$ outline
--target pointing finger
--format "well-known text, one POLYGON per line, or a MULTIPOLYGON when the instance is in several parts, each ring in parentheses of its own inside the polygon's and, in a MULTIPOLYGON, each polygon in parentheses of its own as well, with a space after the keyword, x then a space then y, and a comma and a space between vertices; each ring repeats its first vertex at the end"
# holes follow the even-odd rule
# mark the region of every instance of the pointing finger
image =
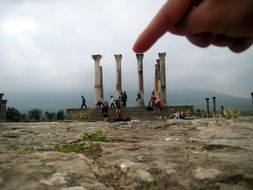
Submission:
POLYGON ((150 48, 160 37, 168 31, 168 29, 176 24, 182 19, 184 18, 184 17, 192 7, 192 1, 190 0, 168 0, 165 4, 160 10, 147 27, 140 35, 136 41, 133 47, 133 50, 138 53, 140 53, 144 52, 150 48))

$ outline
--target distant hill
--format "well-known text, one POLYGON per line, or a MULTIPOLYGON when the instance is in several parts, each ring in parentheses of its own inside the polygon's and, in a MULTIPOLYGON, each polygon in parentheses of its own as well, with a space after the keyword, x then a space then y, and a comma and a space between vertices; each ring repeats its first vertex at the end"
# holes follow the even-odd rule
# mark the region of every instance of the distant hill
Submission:
MULTIPOLYGON (((44 112, 47 111, 52 112, 56 112, 61 109, 72 108, 77 108, 81 106, 81 97, 82 93, 78 92, 67 92, 69 93, 49 94, 42 94, 36 95, 35 93, 31 94, 25 94, 17 96, 12 94, 6 94, 8 101, 7 107, 14 107, 18 108, 21 112, 25 113, 34 108, 40 109, 44 112)), ((251 111, 252 109, 251 98, 247 98, 237 97, 220 93, 219 92, 200 90, 168 90, 168 105, 193 105, 195 109, 206 109, 206 103, 205 98, 208 97, 210 98, 210 106, 212 109, 212 97, 215 95, 216 99, 217 111, 220 107, 220 105, 224 105, 225 108, 233 108, 238 110, 242 110, 251 111)), ((136 106, 136 90, 127 90, 128 99, 127 106, 136 106)), ((87 105, 92 108, 95 104, 94 99, 94 95, 92 91, 84 93, 84 95, 87 101, 87 105)), ((145 94, 145 101, 147 102, 150 97, 151 90, 146 89, 145 94)), ((105 92, 106 101, 110 102, 110 95, 114 93, 111 92, 105 92)))
POLYGON ((216 96, 216 104, 218 108, 222 105, 226 108, 232 108, 242 110, 250 110, 252 109, 252 105, 251 98, 246 98, 233 96, 212 91, 196 90, 176 90, 178 91, 173 91, 169 92, 168 99, 171 105, 182 105, 187 104, 194 105, 195 108, 202 108, 202 109, 206 107, 206 103, 205 98, 210 98, 210 105, 212 105, 212 97, 216 96))

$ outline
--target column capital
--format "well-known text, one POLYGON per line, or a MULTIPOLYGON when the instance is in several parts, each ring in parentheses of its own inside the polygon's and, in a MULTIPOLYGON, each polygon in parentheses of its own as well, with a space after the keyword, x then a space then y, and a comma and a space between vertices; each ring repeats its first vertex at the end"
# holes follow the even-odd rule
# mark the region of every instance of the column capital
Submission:
POLYGON ((210 98, 205 98, 206 101, 209 101, 210 98))
POLYGON ((114 54, 114 56, 116 60, 117 61, 121 61, 122 57, 122 54, 114 54))
POLYGON ((156 59, 156 63, 159 64, 160 64, 160 59, 156 59))
POLYGON ((95 54, 97 55, 92 55, 92 58, 96 61, 97 59, 99 62, 102 57, 100 54, 95 54))
POLYGON ((137 59, 142 59, 144 56, 144 54, 142 53, 137 53, 136 55, 137 59))
POLYGON ((211 98, 215 100, 216 98, 217 97, 213 97, 211 98))
POLYGON ((253 92, 251 92, 251 96, 253 99, 253 92))
POLYGON ((164 59, 166 55, 165 51, 164 53, 158 53, 158 55, 160 59, 164 59))

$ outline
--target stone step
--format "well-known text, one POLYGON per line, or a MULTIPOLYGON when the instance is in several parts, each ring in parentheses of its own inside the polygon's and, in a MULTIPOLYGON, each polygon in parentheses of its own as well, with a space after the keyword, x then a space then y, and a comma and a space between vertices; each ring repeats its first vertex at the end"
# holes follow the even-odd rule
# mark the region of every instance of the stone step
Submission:
MULTIPOLYGON (((125 108, 126 107, 122 108, 123 116, 125 117, 136 118, 140 120, 157 120, 157 118, 162 117, 168 116, 168 111, 169 109, 164 108, 166 109, 161 110, 161 112, 151 112, 147 111, 144 107, 129 107, 125 108)), ((93 110, 89 112, 87 121, 104 121, 103 114, 100 110, 93 109, 95 110, 93 110)), ((109 108, 108 119, 109 120, 113 120, 114 117, 115 119, 116 113, 116 109, 114 108, 109 108)))
MULTIPOLYGON (((124 107, 122 108, 123 116, 137 119, 142 120, 156 120, 162 117, 169 117, 174 114, 175 110, 182 110, 186 112, 187 113, 190 109, 190 112, 189 117, 193 111, 193 106, 168 106, 170 107, 165 107, 159 112, 150 112, 145 109, 145 107, 124 107)), ((103 113, 99 110, 95 108, 80 109, 76 108, 69 108, 68 110, 67 108, 68 119, 72 120, 89 121, 102 121, 104 120, 103 113)), ((116 115, 116 108, 109 108, 108 119, 109 120, 113 120, 113 119, 116 115)))

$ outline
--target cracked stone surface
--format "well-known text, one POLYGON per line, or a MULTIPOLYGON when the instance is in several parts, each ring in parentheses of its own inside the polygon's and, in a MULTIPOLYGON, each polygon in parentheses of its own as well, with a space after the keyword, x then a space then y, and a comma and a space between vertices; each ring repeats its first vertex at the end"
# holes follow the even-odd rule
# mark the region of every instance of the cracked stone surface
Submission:
POLYGON ((190 190, 202 189, 209 190, 253 190, 253 117, 243 117, 233 121, 218 119, 174 120, 150 122, 124 122, 116 123, 94 122, 63 122, 41 123, 0 123, 0 190, 11 190, 15 189, 24 190, 36 189, 41 190, 113 190, 136 189, 179 190, 183 189, 190 190), (111 140, 110 142, 92 142, 97 149, 93 151, 82 153, 66 153, 58 152, 54 147, 77 141, 85 131, 103 130, 111 140))

